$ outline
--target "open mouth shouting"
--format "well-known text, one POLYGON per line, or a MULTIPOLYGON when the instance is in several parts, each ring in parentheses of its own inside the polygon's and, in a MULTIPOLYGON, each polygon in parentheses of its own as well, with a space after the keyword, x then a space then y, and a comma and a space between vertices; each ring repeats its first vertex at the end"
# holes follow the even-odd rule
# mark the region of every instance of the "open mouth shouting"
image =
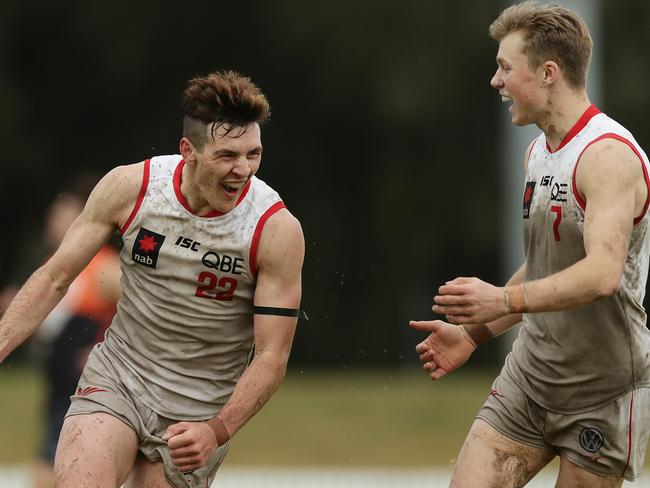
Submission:
POLYGON ((503 103, 507 103, 511 105, 509 107, 509 110, 511 110, 513 106, 513 101, 512 97, 501 95, 501 100, 503 103))
POLYGON ((227 196, 232 197, 237 196, 241 189, 242 189, 246 182, 244 181, 242 182, 221 182, 221 186, 227 196))

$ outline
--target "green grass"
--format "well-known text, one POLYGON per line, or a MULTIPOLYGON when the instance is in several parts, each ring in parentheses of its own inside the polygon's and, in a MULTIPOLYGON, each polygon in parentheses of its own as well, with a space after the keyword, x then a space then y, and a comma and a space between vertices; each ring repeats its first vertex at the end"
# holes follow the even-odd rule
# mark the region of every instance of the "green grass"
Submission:
POLYGON ((267 406, 235 437, 228 460, 229 464, 256 463, 286 465, 325 465, 332 464, 354 466, 376 465, 389 466, 449 466, 459 450, 475 413, 488 394, 493 375, 475 375, 459 374, 436 383, 416 371, 408 374, 383 371, 344 371, 338 372, 307 371, 289 373, 283 386, 267 406))
MULTIPOLYGON (((243 428, 233 440, 228 459, 228 464, 299 465, 346 465, 350 467, 370 465, 395 466, 448 466, 456 455, 476 411, 486 397, 494 373, 481 375, 460 372, 435 384, 419 371, 403 373, 382 370, 354 371, 347 370, 327 371, 289 371, 283 385, 266 407, 243 428)), ((0 464, 21 464, 29 462, 34 457, 41 434, 41 408, 45 385, 39 373, 32 369, 3 367, 0 375, 0 464)))
POLYGON ((8 464, 25 463, 33 457, 40 438, 42 426, 42 417, 40 406, 43 402, 45 385, 39 374, 34 369, 16 369, 10 366, 1 365, 0 370, 0 440, 0 464, 8 464))
MULTIPOLYGON (((474 370, 459 371, 434 384, 420 371, 398 372, 381 370, 355 371, 339 369, 326 371, 290 371, 282 387, 265 407, 234 437, 227 461, 228 465, 305 466, 345 466, 351 468, 369 466, 425 468, 450 468, 476 412, 486 397, 496 371, 478 373, 474 370)), ((27 464, 34 458, 40 438, 42 425, 41 408, 45 385, 37 370, 2 365, 0 374, 0 464, 27 464)))

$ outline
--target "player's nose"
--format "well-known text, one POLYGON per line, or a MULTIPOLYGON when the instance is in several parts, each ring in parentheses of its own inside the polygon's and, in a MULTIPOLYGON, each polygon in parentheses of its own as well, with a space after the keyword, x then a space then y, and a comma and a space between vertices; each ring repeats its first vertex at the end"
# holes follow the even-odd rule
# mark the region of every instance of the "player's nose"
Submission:
POLYGON ((249 159, 244 156, 237 159, 237 161, 232 170, 233 173, 243 178, 247 178, 251 173, 252 170, 249 159))
POLYGON ((501 77, 498 68, 497 70, 493 76, 490 81, 490 85, 494 88, 496 89, 500 89, 503 85, 503 81, 501 77))

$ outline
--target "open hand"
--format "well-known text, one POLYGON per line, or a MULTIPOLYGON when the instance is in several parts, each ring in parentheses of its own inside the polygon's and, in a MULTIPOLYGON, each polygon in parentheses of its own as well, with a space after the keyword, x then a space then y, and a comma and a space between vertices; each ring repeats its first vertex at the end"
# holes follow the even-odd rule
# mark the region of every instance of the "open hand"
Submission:
POLYGON ((433 380, 439 379, 464 364, 471 355, 475 349, 475 345, 463 334, 460 327, 440 320, 432 321, 410 321, 409 326, 416 330, 430 332, 430 335, 415 348, 420 360, 423 364, 423 368, 433 380))

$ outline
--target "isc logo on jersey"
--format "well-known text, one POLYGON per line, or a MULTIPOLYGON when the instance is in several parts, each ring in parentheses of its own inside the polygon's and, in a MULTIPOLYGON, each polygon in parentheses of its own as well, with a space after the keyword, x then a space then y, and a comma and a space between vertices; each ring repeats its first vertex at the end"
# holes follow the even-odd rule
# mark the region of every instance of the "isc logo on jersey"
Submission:
POLYGON ((135 262, 151 268, 156 268, 157 261, 160 249, 162 246, 166 236, 154 232, 143 227, 141 227, 135 240, 132 251, 132 258, 135 262))

